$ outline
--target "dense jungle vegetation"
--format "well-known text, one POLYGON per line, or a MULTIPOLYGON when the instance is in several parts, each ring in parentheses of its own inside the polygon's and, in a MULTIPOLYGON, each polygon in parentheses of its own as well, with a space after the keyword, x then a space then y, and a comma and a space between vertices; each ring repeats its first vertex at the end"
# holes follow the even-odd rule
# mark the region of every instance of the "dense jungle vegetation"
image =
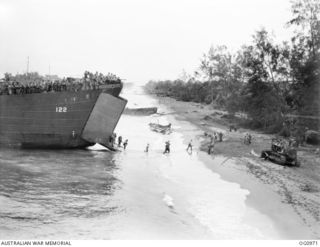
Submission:
POLYGON ((209 51, 204 55, 200 62, 199 69, 192 75, 186 75, 175 80, 151 81, 146 85, 146 90, 150 93, 154 93, 160 96, 168 96, 183 101, 190 101, 211 104, 216 108, 227 110, 232 115, 240 111, 248 116, 247 124, 254 128, 258 128, 271 133, 277 133, 282 132, 283 135, 290 135, 284 124, 289 115, 293 117, 296 130, 307 127, 319 131, 320 75, 320 0, 295 0, 291 2, 292 18, 285 24, 289 28, 294 29, 294 34, 290 41, 276 43, 271 35, 264 29, 257 31, 252 38, 252 43, 245 45, 236 52, 230 52, 226 46, 211 47, 209 51))

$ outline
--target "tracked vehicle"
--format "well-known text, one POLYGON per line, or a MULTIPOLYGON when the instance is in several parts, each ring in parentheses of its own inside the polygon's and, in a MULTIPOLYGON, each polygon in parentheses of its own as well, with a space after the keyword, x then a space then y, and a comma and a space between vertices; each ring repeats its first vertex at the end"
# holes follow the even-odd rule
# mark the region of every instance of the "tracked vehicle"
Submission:
POLYGON ((294 145, 288 143, 287 140, 274 138, 271 143, 271 150, 263 150, 261 153, 261 158, 272 161, 273 162, 281 165, 294 166, 300 166, 300 165, 297 159, 297 152, 296 148, 293 147, 294 145))

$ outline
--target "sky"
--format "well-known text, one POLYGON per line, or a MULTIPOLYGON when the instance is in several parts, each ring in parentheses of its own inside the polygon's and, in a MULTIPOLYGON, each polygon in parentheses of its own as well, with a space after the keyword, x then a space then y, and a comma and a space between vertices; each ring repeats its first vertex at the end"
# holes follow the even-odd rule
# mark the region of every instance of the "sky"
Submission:
POLYGON ((290 31, 284 27, 291 16, 289 0, 0 0, 0 77, 4 72, 17 73, 24 73, 27 69, 27 61, 29 56, 29 71, 36 71, 42 74, 56 74, 60 76, 70 76, 81 77, 85 70, 114 73, 129 82, 144 83, 150 80, 175 79, 184 71, 192 74, 199 66, 201 57, 209 50, 210 46, 225 45, 234 51, 243 45, 251 42, 254 32, 264 27, 280 41, 290 39, 290 31))

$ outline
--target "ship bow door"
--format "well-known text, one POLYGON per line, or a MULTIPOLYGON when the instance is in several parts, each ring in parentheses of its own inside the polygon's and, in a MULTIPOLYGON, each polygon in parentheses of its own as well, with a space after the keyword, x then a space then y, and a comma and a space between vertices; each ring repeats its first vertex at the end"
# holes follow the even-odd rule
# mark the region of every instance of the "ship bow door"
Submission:
POLYGON ((112 147, 110 142, 110 137, 113 133, 116 126, 123 111, 127 102, 126 100, 119 97, 115 97, 109 94, 101 93, 98 98, 96 103, 92 111, 81 135, 83 139, 89 142, 94 143, 98 143, 111 149, 112 147))

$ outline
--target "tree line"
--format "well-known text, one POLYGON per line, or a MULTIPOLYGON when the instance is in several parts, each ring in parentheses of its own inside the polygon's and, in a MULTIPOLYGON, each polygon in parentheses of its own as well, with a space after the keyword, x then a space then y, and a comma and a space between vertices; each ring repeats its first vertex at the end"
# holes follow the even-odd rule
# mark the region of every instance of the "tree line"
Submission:
MULTIPOLYGON (((320 96, 320 2, 316 0, 295 0, 291 2, 292 18, 285 24, 294 29, 294 33, 290 41, 276 43, 271 35, 263 28, 253 34, 251 43, 243 46, 237 52, 230 52, 226 46, 211 47, 209 51, 202 57, 198 70, 191 76, 186 75, 175 80, 155 81, 149 81, 146 86, 146 91, 159 95, 172 97, 178 100, 198 102, 212 105, 226 110, 232 115, 239 111, 246 114, 251 127, 259 128, 270 132, 289 131, 284 129, 285 120, 290 116, 295 116, 292 120, 295 129, 308 128, 319 130, 320 96)), ((283 133, 288 135, 291 133, 283 133)))

